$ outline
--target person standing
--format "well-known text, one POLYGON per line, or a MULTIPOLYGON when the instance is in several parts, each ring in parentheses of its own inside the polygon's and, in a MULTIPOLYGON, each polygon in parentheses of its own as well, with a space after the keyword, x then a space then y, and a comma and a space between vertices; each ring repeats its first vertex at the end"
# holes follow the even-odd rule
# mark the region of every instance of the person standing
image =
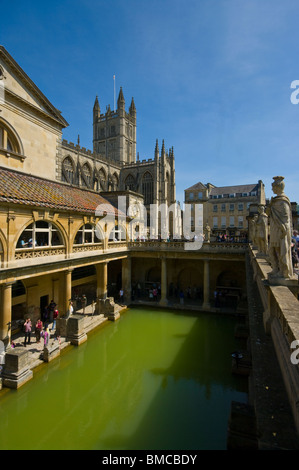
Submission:
POLYGON ((83 314, 85 314, 85 310, 87 305, 87 299, 85 295, 84 293, 81 299, 81 302, 83 314))
POLYGON ((47 327, 44 332, 43 335, 44 343, 44 347, 47 347, 49 342, 50 335, 48 327, 47 327))
POLYGON ((24 346, 26 347, 26 343, 28 339, 28 343, 27 344, 30 345, 31 333, 32 324, 30 318, 27 318, 24 325, 25 337, 24 342, 24 346))
POLYGON ((56 327, 56 321, 58 317, 59 313, 57 308, 55 308, 53 315, 53 322, 52 329, 53 331, 56 327))
POLYGON ((40 341, 41 333, 43 326, 43 325, 40 319, 38 319, 35 326, 36 342, 39 343, 40 341))

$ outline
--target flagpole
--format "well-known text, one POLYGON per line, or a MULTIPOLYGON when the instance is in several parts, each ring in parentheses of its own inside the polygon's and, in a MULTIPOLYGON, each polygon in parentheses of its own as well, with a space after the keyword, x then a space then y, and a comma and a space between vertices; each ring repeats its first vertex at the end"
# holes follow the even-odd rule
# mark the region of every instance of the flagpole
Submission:
POLYGON ((115 111, 115 75, 113 75, 114 87, 114 113, 115 111))

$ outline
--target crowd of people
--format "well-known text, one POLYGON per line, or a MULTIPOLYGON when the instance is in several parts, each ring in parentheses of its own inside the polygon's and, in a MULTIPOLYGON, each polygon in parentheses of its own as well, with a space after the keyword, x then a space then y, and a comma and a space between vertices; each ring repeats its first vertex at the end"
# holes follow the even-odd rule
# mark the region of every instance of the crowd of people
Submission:
MULTIPOLYGON (((50 303, 45 309, 43 313, 42 318, 38 318, 34 326, 30 317, 26 318, 24 323, 22 329, 24 333, 24 347, 31 345, 32 341, 33 335, 35 336, 36 343, 40 343, 43 338, 44 347, 48 347, 51 332, 56 330, 56 321, 59 315, 56 303, 52 299, 50 303)), ((15 348, 16 344, 13 340, 10 347, 15 348)), ((58 336, 57 338, 59 341, 60 339, 58 336)))

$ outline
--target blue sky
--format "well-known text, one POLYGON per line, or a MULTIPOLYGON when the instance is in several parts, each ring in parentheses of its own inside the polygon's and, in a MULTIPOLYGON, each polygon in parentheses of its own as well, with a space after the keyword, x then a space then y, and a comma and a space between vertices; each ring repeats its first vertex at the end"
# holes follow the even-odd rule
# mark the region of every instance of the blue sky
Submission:
POLYGON ((183 202, 183 190, 199 181, 220 186, 254 183, 261 179, 266 184, 266 197, 272 197, 271 184, 273 176, 280 175, 285 176, 285 191, 292 201, 298 201, 299 106, 291 102, 291 83, 299 78, 298 46, 299 42, 299 13, 297 0, 144 0, 52 0, 48 2, 14 0, 14 4, 2 1, 0 39, 1 43, 54 105, 61 111, 69 126, 64 132, 64 139, 75 142, 79 133, 82 146, 92 150, 92 110, 96 94, 103 112, 108 104, 114 105, 113 74, 115 78, 116 96, 122 85, 127 110, 133 96, 137 111, 137 150, 142 158, 153 158, 156 139, 161 143, 164 138, 166 148, 174 147, 177 190, 177 199, 183 202))

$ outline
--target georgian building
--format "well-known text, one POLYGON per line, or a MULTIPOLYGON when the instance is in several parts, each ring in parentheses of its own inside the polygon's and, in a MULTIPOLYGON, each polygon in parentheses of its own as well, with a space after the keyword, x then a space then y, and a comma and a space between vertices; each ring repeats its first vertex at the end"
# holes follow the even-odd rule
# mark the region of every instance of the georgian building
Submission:
POLYGON ((210 183, 206 184, 199 182, 185 190, 185 203, 191 204, 191 210, 193 225, 195 222, 195 209, 197 204, 203 204, 203 225, 208 224, 211 230, 211 234, 215 236, 224 234, 230 237, 246 239, 248 235, 248 218, 252 212, 257 213, 257 208, 258 204, 266 204, 264 184, 261 180, 257 183, 231 186, 217 187, 210 183))

